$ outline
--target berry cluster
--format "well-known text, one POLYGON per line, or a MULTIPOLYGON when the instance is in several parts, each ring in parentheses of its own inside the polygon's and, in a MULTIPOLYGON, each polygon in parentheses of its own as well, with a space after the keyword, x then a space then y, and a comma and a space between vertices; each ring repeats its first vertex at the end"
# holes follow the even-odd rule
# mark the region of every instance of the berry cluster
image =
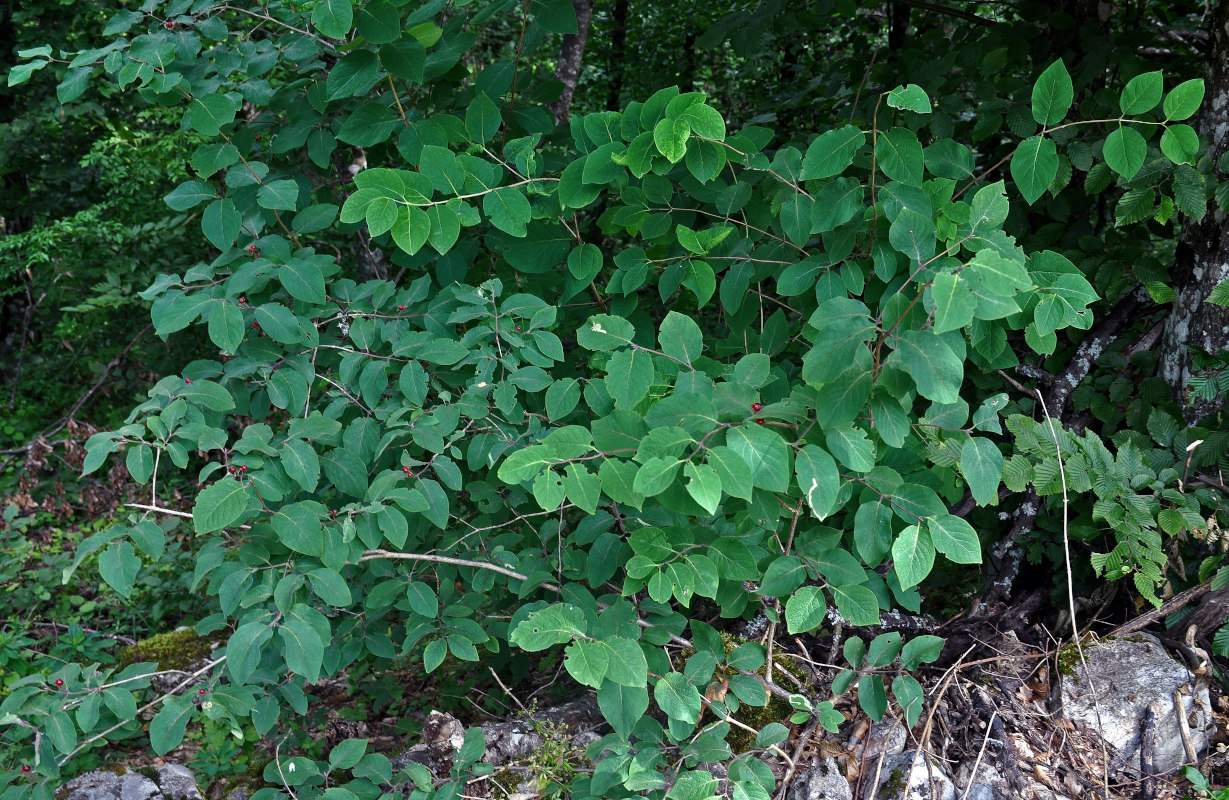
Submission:
POLYGON ((179 23, 173 20, 169 20, 164 23, 164 27, 169 30, 172 30, 179 27, 179 23))
POLYGON ((248 253, 254 258, 261 258, 261 252, 255 244, 253 244, 248 247, 248 253))
POLYGON ((246 465, 242 465, 237 467, 232 466, 227 469, 230 474, 239 474, 243 473, 247 471, 246 465))

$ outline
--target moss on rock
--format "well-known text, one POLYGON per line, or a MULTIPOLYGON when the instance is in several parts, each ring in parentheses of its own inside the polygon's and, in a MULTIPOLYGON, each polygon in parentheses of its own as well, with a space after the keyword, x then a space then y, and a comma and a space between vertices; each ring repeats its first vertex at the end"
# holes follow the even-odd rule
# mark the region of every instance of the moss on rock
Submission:
POLYGON ((135 663, 150 662, 157 663, 161 669, 187 670, 194 664, 209 656, 214 644, 220 641, 217 636, 201 636, 189 628, 182 628, 177 630, 154 635, 120 651, 119 660, 121 667, 135 663))

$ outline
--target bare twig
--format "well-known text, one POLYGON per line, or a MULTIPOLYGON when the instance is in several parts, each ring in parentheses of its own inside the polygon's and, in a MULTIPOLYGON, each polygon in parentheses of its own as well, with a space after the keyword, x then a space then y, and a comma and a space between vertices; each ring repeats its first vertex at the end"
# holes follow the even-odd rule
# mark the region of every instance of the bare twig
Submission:
MULTIPOLYGON (((1058 434, 1046 404, 1044 395, 1038 390, 1037 395, 1054 442, 1062 488, 1063 509, 1062 522, 1063 545, 1067 583, 1068 607, 1071 619, 1072 638, 1085 673, 1091 683, 1092 679, 1087 660, 1080 641, 1074 598, 1074 582, 1070 551, 1069 526, 1069 498, 1062 452, 1058 434)), ((1103 760, 1103 786, 1106 798, 1111 797, 1109 786, 1109 761, 1099 700, 1096 689, 1092 687, 1091 693, 1098 722, 1103 760)))

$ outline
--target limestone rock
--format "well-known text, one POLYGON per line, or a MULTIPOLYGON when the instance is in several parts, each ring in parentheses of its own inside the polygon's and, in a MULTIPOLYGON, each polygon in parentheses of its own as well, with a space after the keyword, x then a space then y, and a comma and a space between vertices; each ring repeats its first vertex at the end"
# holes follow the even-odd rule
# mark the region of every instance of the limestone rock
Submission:
POLYGON ((201 800, 202 795, 190 771, 181 765, 169 764, 156 768, 144 768, 137 772, 127 769, 122 773, 100 770, 85 773, 64 784, 55 793, 56 800, 201 800))
POLYGON ((1175 770, 1187 761, 1173 700, 1174 690, 1182 690, 1182 712, 1187 720, 1192 742, 1197 752, 1205 750, 1213 728, 1210 699, 1206 681, 1193 675, 1187 667, 1170 656, 1156 638, 1146 634, 1137 634, 1130 637, 1104 640, 1083 648, 1089 665, 1087 676, 1077 656, 1061 679, 1060 703, 1062 716, 1095 731, 1102 731, 1104 739, 1116 750, 1113 767, 1138 771, 1141 729, 1144 715, 1151 704, 1156 709, 1156 728, 1153 770, 1159 774, 1175 770))
POLYGON ((885 757, 879 776, 878 786, 867 785, 866 800, 956 800, 957 795, 954 783, 939 761, 924 754, 914 759, 917 751, 909 750, 898 754, 885 757))
POLYGON ((815 764, 795 776, 792 781, 788 796, 789 800, 852 800, 852 790, 842 770, 833 758, 829 757, 824 762, 815 764))

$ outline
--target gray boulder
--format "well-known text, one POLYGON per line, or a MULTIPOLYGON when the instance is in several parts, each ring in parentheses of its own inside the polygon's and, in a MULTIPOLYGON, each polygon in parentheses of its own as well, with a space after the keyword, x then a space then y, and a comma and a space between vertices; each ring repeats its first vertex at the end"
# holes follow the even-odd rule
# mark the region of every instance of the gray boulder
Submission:
POLYGON ((1213 727, 1210 699, 1206 679, 1192 674, 1188 668, 1171 657, 1155 636, 1137 634, 1125 638, 1107 639, 1084 647, 1088 665, 1088 675, 1072 647, 1062 651, 1060 663, 1066 663, 1061 675, 1060 708, 1062 716, 1099 733, 1116 751, 1113 766, 1118 769, 1139 770, 1142 721, 1150 705, 1156 715, 1153 770, 1160 774, 1177 769, 1187 761, 1179 719, 1175 713, 1174 694, 1179 691, 1182 712, 1196 753, 1206 750, 1213 727))
POLYGON ((877 784, 873 786, 868 784, 865 800, 957 800, 956 788, 952 779, 939 761, 923 753, 915 759, 917 751, 909 750, 898 754, 884 757, 877 784))
POLYGON ((852 800, 852 791, 843 771, 833 758, 829 757, 824 762, 815 764, 797 774, 792 780, 788 796, 789 800, 852 800))
POLYGON ((155 768, 151 767, 133 771, 125 767, 123 773, 101 770, 87 772, 62 785, 55 793, 56 800, 202 800, 202 795, 190 771, 178 764, 166 764, 155 768))

